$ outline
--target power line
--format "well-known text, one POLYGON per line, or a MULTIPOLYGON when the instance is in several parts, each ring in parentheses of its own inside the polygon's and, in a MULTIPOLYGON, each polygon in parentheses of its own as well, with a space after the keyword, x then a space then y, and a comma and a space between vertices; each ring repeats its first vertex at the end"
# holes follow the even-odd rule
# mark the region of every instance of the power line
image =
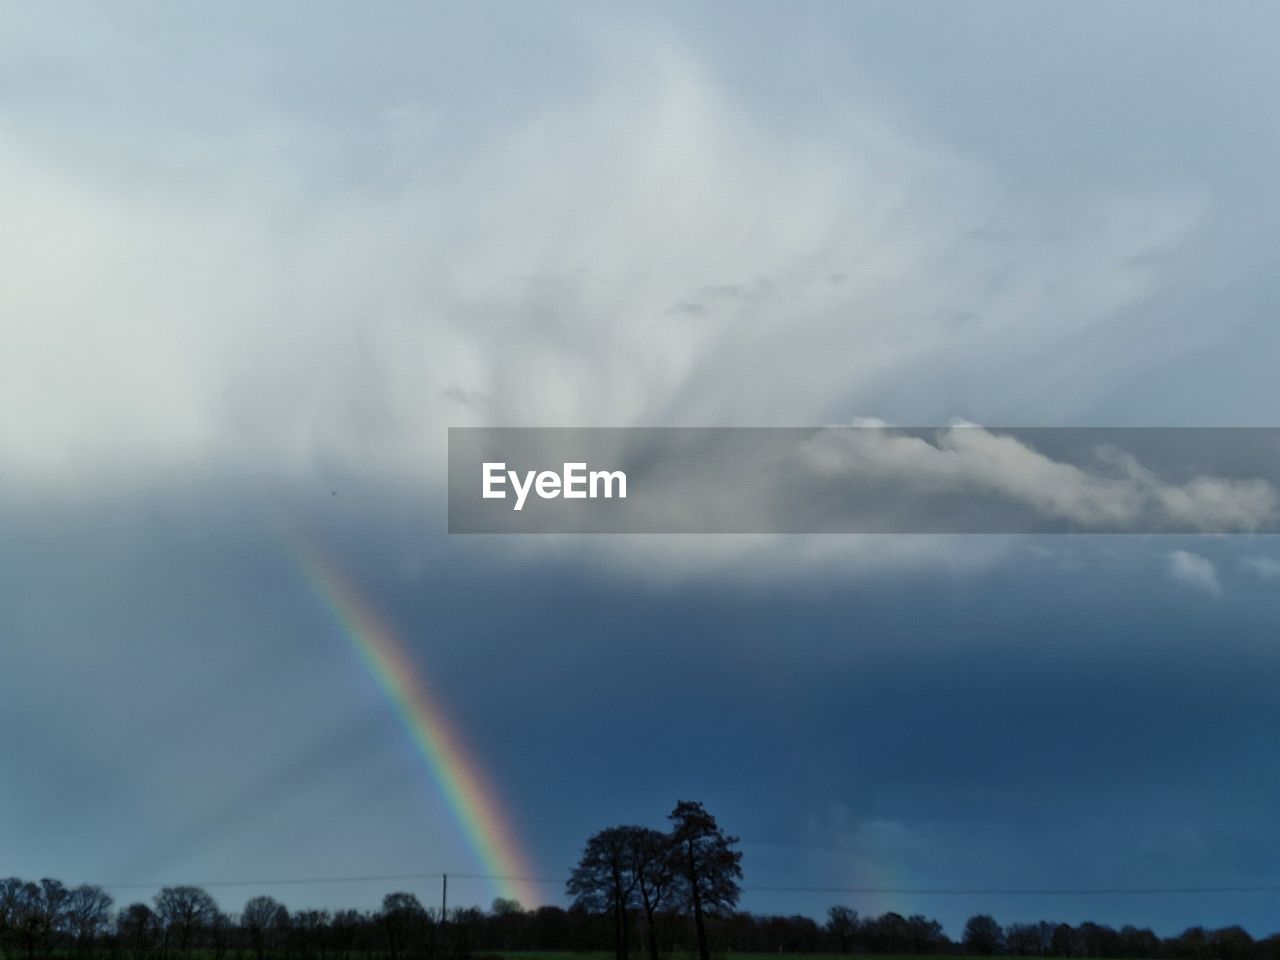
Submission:
MULTIPOLYGON (((911 896, 1101 896, 1271 893, 1280 892, 1280 884, 1251 885, 1067 888, 984 888, 833 886, 748 885, 741 888, 742 892, 849 894, 881 894, 911 896)), ((223 887, 306 885, 320 884, 441 880, 445 872, 323 877, 214 880, 188 883, 193 886, 214 888, 223 887)), ((448 875, 458 879, 519 882, 537 884, 564 884, 564 877, 535 877, 453 872, 448 875)), ((172 882, 101 883, 110 889, 147 889, 178 885, 172 882)))
POLYGON ((1006 889, 990 888, 895 888, 873 887, 824 887, 744 886, 741 891, 851 894, 870 894, 986 896, 1078 896, 1196 894, 1212 894, 1266 892, 1280 892, 1280 884, 1265 885, 1185 887, 1037 888, 1006 889))
POLYGON ((215 888, 222 887, 300 885, 338 883, 389 882, 407 880, 441 879, 443 873, 414 873, 406 874, 324 877, 247 879, 238 879, 203 881, 157 881, 147 882, 135 881, 123 883, 102 883, 98 885, 112 889, 148 889, 160 887, 186 885, 190 886, 215 888))

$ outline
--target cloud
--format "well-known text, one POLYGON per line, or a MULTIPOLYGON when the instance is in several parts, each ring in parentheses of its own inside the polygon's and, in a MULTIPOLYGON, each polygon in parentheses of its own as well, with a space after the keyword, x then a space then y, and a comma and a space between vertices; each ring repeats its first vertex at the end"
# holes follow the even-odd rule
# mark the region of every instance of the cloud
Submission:
POLYGON ((1202 591, 1214 597, 1221 597, 1222 591, 1215 565, 1207 557, 1185 550, 1177 550, 1166 555, 1167 571, 1170 577, 1175 581, 1194 590, 1202 591))
MULTIPOLYGON (((438 497, 449 425, 788 425, 842 422, 862 410, 903 422, 938 423, 957 413, 991 422, 1060 422, 1094 414, 1134 370, 1200 343, 1206 330, 1148 310, 1162 296, 1218 287, 1217 259, 1197 258, 1215 194, 1199 181, 1165 175, 1079 181, 1050 166, 1018 179, 891 101, 876 102, 877 77, 844 78, 827 111, 773 104, 724 69, 712 35, 637 14, 623 31, 565 9, 541 26, 506 17, 508 33, 456 24, 419 29, 411 4, 334 30, 333 18, 284 16, 260 29, 261 11, 232 3, 194 28, 176 13, 156 37, 151 19, 84 17, 72 38, 55 18, 9 36, 31 79, 13 92, 0 135, 1 253, 9 267, 0 290, 0 498, 101 497, 113 488, 190 487, 214 473, 303 484, 329 471, 438 497), (1135 270, 1125 258, 1153 248, 1182 256, 1135 270), (556 53, 529 70, 530 29, 556 53), (278 37, 318 54, 280 63, 278 37)), ((804 557, 842 569, 989 562, 997 545, 890 545, 870 539, 650 546, 683 566, 775 572, 804 557)), ((616 562, 647 566, 630 542, 616 562)), ((1204 492, 1191 491, 1191 511, 1206 511, 1204 492)), ((753 74, 777 58, 751 59, 753 74)))
POLYGON ((1054 459, 1015 436, 965 424, 934 432, 933 438, 880 429, 830 430, 820 433, 805 447, 806 463, 822 475, 866 479, 905 486, 925 494, 965 489, 987 492, 1027 506, 1043 516, 1107 530, 1143 529, 1149 525, 1218 532, 1255 530, 1276 518, 1280 497, 1272 485, 1262 479, 1230 479, 1201 475, 1179 484, 1163 480, 1128 453, 1107 445, 1095 448, 1098 470, 1054 459))
POLYGON ((884 111, 852 108, 819 124, 786 124, 717 75, 704 52, 658 23, 636 31, 561 31, 577 45, 558 79, 530 87, 516 111, 466 110, 380 74, 344 85, 342 62, 293 62, 294 84, 281 93, 272 51, 235 32, 242 70, 226 78, 215 59, 180 66, 228 82, 156 83, 175 71, 168 43, 146 44, 146 56, 120 55, 131 28, 93 21, 71 46, 53 26, 30 34, 30 54, 52 75, 117 77, 93 111, 55 90, 28 91, 4 129, 0 176, 7 281, 0 288, 6 348, 0 358, 0 462, 9 483, 43 491, 224 467, 295 474, 335 462, 381 478, 439 481, 447 425, 778 425, 828 422, 845 408, 878 409, 889 384, 908 393, 896 405, 930 404, 935 418, 998 377, 1006 410, 1028 393, 1067 395, 1034 369, 1149 298, 1173 275, 1125 267, 1127 253, 1189 243, 1205 213, 1204 194, 1193 185, 1160 180, 1044 201, 884 111), (305 90, 309 70, 325 89, 370 89, 367 103, 333 106, 281 100, 305 90), (999 208, 1009 241, 975 244, 965 235, 999 208), (963 382, 944 394, 925 386, 942 376, 963 382), (938 318, 973 317, 982 324, 939 324, 938 318), (47 135, 50 112, 63 136, 47 135))
POLYGON ((440 397, 461 405, 481 410, 487 402, 485 395, 477 391, 466 389, 455 384, 441 391, 440 397))
POLYGON ((1280 560, 1264 556, 1242 558, 1240 562, 1241 568, 1250 572, 1265 581, 1280 579, 1280 560))

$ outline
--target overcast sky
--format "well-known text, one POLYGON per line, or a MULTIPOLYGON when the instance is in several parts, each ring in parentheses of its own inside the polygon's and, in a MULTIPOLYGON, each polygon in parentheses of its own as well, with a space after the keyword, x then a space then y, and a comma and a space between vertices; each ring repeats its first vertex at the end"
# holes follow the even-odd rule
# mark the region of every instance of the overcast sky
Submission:
MULTIPOLYGON (((906 425, 1275 425, 1279 403, 1274 252, 1280 242, 1277 10, 1266 3, 930 3, 619 5, 350 5, 9 4, 0 11, 0 631, 0 873, 113 883, 478 870, 404 731, 297 568, 281 530, 304 530, 404 637, 499 790, 541 876, 563 876, 591 830, 623 821, 660 822, 677 798, 701 798, 744 843, 747 886, 1014 889, 1277 884, 1275 620, 1280 552, 1266 537, 451 538, 442 533, 446 426, 807 426, 876 418, 906 425)), ((1269 895, 1013 897, 748 893, 747 908, 819 914, 831 903, 936 915, 957 936, 967 914, 1151 924, 1160 932, 1240 922, 1259 935, 1280 928, 1269 895)), ((273 888, 288 904, 373 905, 382 885, 273 888)), ((258 889, 214 888, 228 910, 258 889)), ((494 891, 478 881, 457 896, 483 904, 494 891)))

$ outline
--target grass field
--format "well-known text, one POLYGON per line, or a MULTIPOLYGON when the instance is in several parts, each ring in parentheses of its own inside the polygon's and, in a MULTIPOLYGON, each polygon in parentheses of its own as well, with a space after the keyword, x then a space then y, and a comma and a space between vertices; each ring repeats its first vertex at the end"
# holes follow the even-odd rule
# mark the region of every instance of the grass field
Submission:
MULTIPOLYGON (((776 960, 780 957, 794 957, 806 960, 939 960, 935 955, 893 955, 892 959, 881 955, 873 957, 854 954, 788 953, 723 953, 712 955, 720 960, 776 960)), ((613 953, 605 951, 574 953, 570 951, 501 951, 490 955, 502 957, 506 960, 612 960, 613 953)), ((684 960, 685 954, 671 954, 671 960, 684 960)), ((643 960, 641 953, 637 952, 632 956, 643 960)))

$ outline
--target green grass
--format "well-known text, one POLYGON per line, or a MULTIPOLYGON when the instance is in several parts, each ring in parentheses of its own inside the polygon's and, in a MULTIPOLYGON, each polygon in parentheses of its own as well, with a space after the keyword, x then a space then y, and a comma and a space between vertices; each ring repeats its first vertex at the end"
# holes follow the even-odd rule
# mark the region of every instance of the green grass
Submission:
MULTIPOLYGON (((719 960, 777 960, 779 956, 802 958, 806 960, 938 960, 933 955, 895 955, 888 957, 881 955, 873 957, 854 954, 794 953, 783 954, 766 952, 762 953, 718 953, 712 955, 719 960)), ((498 956, 508 960, 612 960, 613 954, 608 951, 599 951, 576 953, 569 951, 498 951, 491 954, 486 951, 478 951, 487 956, 498 956)), ((670 954, 670 960, 684 960, 685 953, 678 952, 670 954)), ((633 953, 634 960, 643 960, 647 955, 637 951, 633 953)))

